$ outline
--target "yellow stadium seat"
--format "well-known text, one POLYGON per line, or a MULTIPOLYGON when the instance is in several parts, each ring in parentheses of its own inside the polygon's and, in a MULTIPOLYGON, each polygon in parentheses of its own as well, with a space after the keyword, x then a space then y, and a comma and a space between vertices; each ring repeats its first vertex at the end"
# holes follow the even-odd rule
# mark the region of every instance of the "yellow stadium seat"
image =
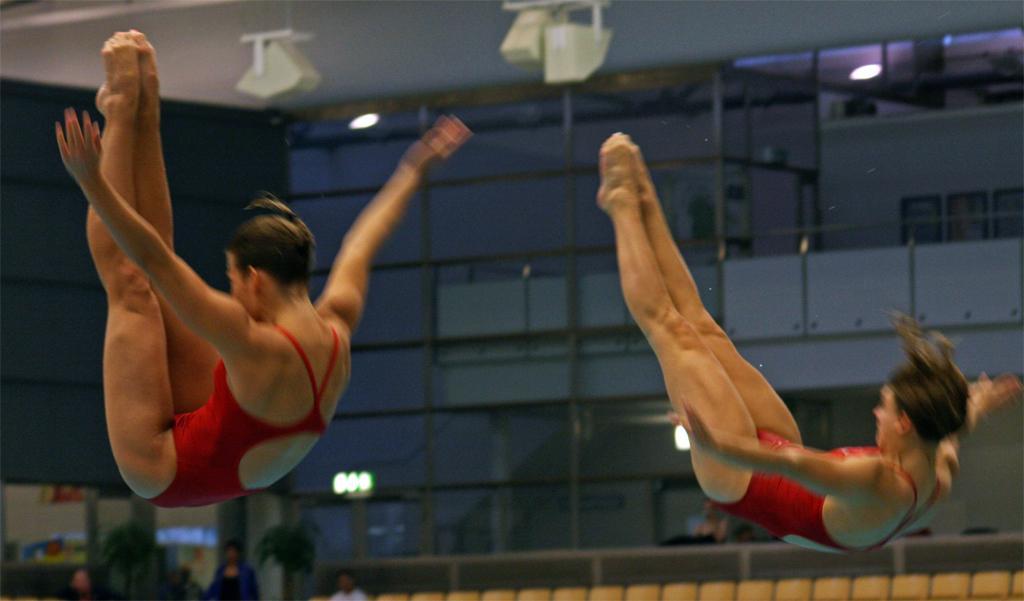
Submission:
POLYGON ((624 593, 624 586, 598 586, 590 589, 588 597, 588 601, 623 601, 624 593))
POLYGON ((762 601, 771 600, 774 586, 774 582, 770 580, 745 580, 740 582, 737 588, 736 601, 762 601))
POLYGON ((929 586, 929 577, 925 574, 906 574, 893 577, 891 589, 891 599, 894 601, 905 601, 922 600, 927 599, 929 586))
POLYGON ((661 586, 656 584, 654 585, 632 585, 626 588, 625 595, 625 601, 661 601, 661 586))
POLYGON ((545 588, 531 588, 520 590, 516 601, 551 601, 551 589, 545 588))
POLYGON ((493 589, 482 592, 482 601, 515 601, 516 598, 515 591, 510 589, 493 589))
POLYGON ((850 598, 851 580, 847 577, 826 577, 816 579, 813 586, 812 597, 813 601, 848 601, 850 598))
POLYGON ((697 584, 686 582, 684 583, 673 583, 665 585, 662 592, 662 601, 696 601, 698 589, 697 584))
POLYGON ((480 601, 480 593, 475 591, 450 591, 446 597, 446 601, 480 601))
POLYGON ((774 597, 775 601, 810 601, 812 590, 812 580, 805 578, 795 578, 793 579, 783 579, 778 581, 775 588, 775 593, 774 597))
POLYGON ((879 601, 889 599, 891 579, 889 576, 862 576, 854 579, 852 586, 851 601, 879 601))
POLYGON ((411 596, 410 601, 444 601, 445 597, 444 593, 440 592, 418 592, 420 593, 415 593, 411 596))
POLYGON ((975 600, 1005 600, 1009 595, 1011 576, 1010 571, 990 571, 988 572, 981 572, 974 574, 971 580, 971 586, 970 599, 975 600))
POLYGON ((1019 570, 1014 573, 1012 581, 1010 597, 1015 601, 1024 601, 1024 570, 1019 570))
POLYGON ((731 601, 735 598, 736 588, 735 582, 731 581, 708 581, 700 584, 698 591, 698 601, 731 601))
POLYGON ((583 587, 561 587, 555 589, 552 596, 552 601, 586 601, 587 597, 587 588, 583 587))
POLYGON ((931 586, 930 599, 946 601, 950 600, 954 601, 959 600, 966 599, 969 591, 970 581, 970 574, 963 572, 957 572, 955 573, 939 573, 934 575, 932 579, 931 586))
POLYGON ((377 597, 377 601, 409 601, 409 595, 402 593, 393 593, 391 594, 383 594, 377 597))

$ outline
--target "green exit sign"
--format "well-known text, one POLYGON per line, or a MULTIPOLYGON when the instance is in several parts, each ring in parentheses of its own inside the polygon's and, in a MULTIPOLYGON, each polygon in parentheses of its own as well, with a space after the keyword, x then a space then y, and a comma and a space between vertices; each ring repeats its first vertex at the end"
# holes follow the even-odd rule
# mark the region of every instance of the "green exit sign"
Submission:
POLYGON ((360 496, 368 496, 374 490, 374 477, 372 473, 364 472, 343 472, 336 474, 333 480, 333 489, 334 493, 339 495, 360 496))

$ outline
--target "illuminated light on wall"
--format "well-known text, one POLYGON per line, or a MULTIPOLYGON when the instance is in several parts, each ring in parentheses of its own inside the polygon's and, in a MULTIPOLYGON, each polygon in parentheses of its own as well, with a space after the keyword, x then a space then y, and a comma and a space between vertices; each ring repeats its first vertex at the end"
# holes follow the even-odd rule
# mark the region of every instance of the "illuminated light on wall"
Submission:
POLYGON ((342 472, 335 475, 332 485, 334 493, 339 495, 362 496, 366 496, 373 492, 374 486, 374 477, 372 473, 366 472, 342 472))
POLYGON ((849 76, 851 80, 864 80, 871 79, 878 76, 882 70, 880 64, 866 64, 868 65, 863 65, 853 70, 849 76))

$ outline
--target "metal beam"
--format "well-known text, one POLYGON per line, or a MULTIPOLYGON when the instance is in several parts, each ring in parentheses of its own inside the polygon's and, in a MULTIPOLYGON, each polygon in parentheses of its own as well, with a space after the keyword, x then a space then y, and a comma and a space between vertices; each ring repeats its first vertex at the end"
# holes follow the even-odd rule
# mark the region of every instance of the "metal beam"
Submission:
POLYGON ((48 3, 38 5, 52 10, 27 15, 6 17, 0 25, 0 31, 11 31, 74 24, 90 21, 133 14, 158 12, 210 6, 237 2, 241 0, 147 0, 143 2, 129 2, 105 3, 98 5, 71 5, 75 8, 54 8, 56 4, 48 3))
MULTIPOLYGON (((374 112, 385 114, 392 113, 412 112, 423 106, 430 108, 442 108, 476 106, 511 103, 531 100, 560 98, 563 87, 538 83, 504 85, 383 99, 370 99, 296 110, 289 113, 291 117, 304 121, 333 121, 349 119, 362 114, 374 112)), ((585 82, 572 86, 573 93, 584 94, 594 92, 616 92, 647 89, 691 83, 706 82, 718 66, 714 63, 651 69, 596 76, 585 82)))

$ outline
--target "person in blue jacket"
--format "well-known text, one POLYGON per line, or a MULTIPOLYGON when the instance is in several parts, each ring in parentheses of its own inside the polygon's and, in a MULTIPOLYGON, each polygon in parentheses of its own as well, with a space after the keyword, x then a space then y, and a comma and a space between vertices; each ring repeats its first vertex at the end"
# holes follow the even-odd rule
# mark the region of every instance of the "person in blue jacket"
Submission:
POLYGON ((259 599, 259 590, 255 570, 241 558, 241 543, 236 540, 229 540, 224 544, 225 556, 225 563, 219 567, 204 597, 207 600, 226 600, 255 601, 259 599))

